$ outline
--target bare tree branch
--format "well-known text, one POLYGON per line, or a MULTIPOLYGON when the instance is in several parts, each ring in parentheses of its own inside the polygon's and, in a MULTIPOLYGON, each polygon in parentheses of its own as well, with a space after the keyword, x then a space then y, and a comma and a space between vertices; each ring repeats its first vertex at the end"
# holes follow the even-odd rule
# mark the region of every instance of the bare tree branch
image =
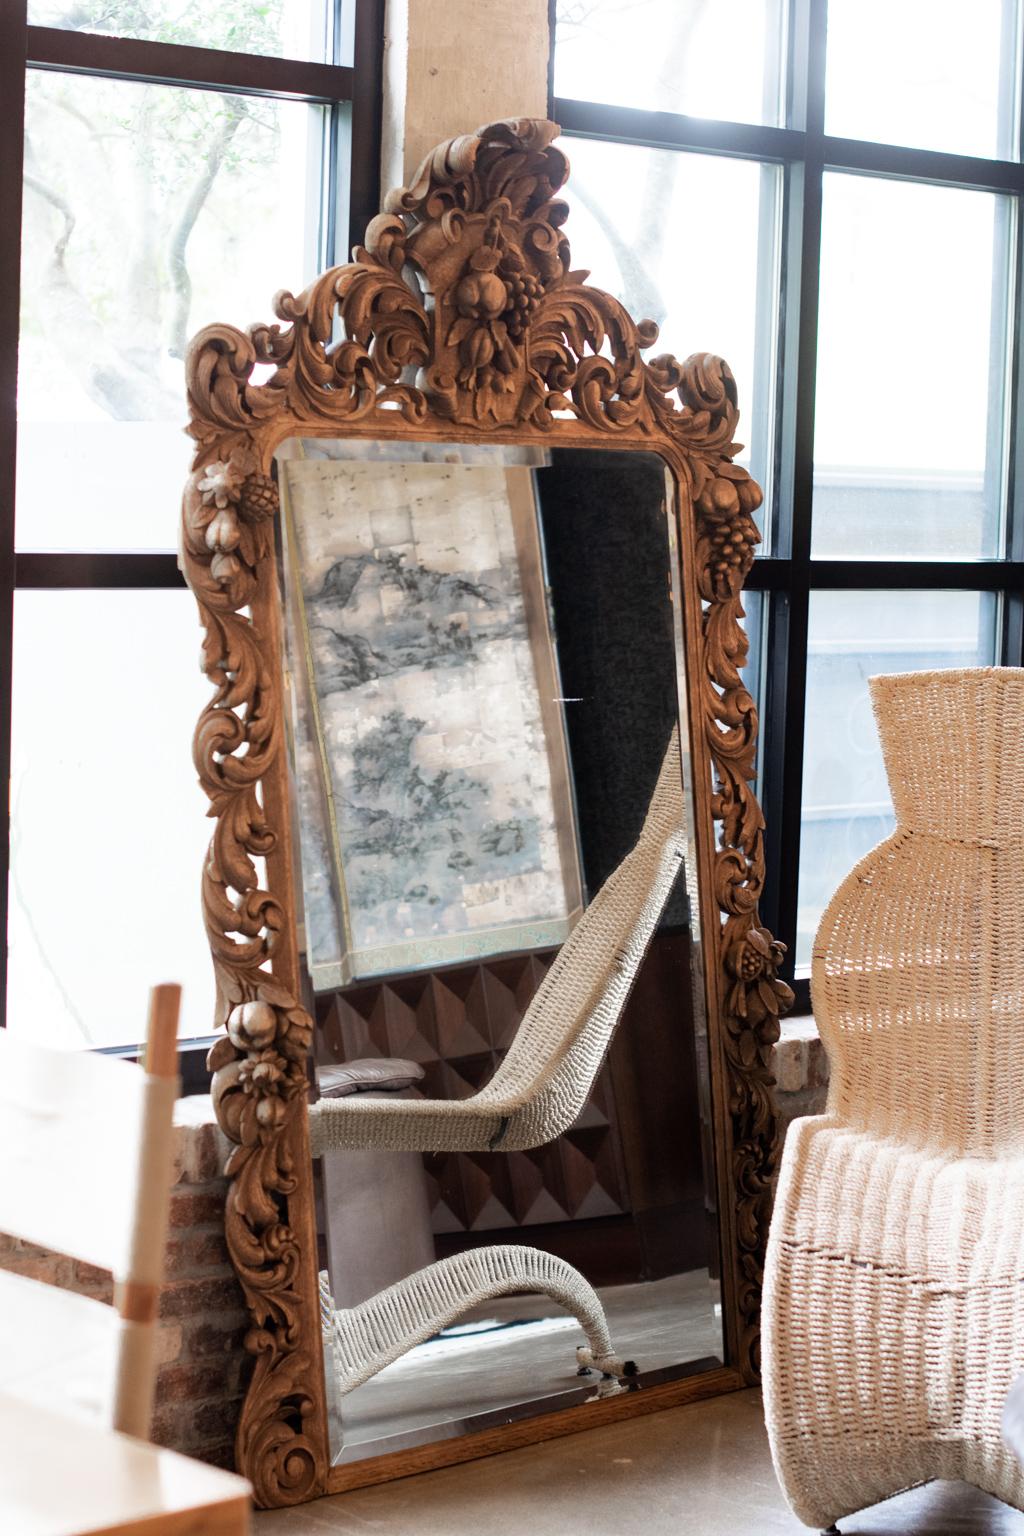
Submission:
POLYGON ((609 215, 602 201, 592 195, 586 183, 577 171, 572 181, 572 194, 588 211, 607 239, 621 276, 624 302, 633 314, 640 318, 649 318, 661 326, 666 310, 664 298, 646 263, 638 245, 624 236, 614 218, 609 215))
POLYGON ((65 258, 76 218, 64 198, 31 172, 25 176, 25 185, 61 214, 64 227, 53 248, 53 256, 46 275, 46 287, 39 318, 48 333, 56 336, 65 348, 74 343, 71 349, 87 392, 111 417, 123 420, 173 420, 180 412, 180 401, 175 393, 165 388, 147 367, 139 365, 117 348, 109 326, 102 323, 70 279, 65 258))
POLYGON ((62 196, 47 186, 36 176, 26 171, 24 175, 24 187, 34 191, 60 213, 64 222, 63 231, 54 245, 53 262, 58 269, 64 270, 66 250, 75 227, 76 219, 71 207, 62 196))
POLYGON ((187 345, 192 291, 186 256, 189 237, 217 177, 226 152, 241 122, 247 114, 244 102, 238 98, 229 98, 225 104, 224 116, 216 137, 208 153, 201 172, 193 186, 168 240, 168 271, 174 295, 168 330, 168 350, 171 356, 183 359, 187 345))

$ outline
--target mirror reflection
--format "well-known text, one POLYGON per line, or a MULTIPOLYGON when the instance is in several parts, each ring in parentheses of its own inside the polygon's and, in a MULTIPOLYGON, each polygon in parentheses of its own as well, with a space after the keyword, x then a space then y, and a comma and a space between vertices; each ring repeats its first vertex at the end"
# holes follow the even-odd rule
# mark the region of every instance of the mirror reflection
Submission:
POLYGON ((701 978, 672 482, 655 456, 602 451, 298 440, 279 451, 295 818, 304 910, 301 940, 317 1007, 316 1084, 310 1119, 320 1198, 325 1362, 335 1461, 354 1460, 655 1384, 717 1363, 722 1353, 701 978))

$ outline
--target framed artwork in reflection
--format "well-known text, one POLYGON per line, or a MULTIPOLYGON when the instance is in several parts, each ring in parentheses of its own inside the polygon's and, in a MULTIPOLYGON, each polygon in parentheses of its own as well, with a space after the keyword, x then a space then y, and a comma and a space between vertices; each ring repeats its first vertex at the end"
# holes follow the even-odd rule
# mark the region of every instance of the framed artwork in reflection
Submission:
POLYGON ((582 907, 581 874, 557 660, 549 618, 532 470, 505 462, 377 462, 322 454, 307 451, 279 462, 286 533, 287 614, 306 955, 314 989, 329 990, 359 979, 561 944, 582 907))

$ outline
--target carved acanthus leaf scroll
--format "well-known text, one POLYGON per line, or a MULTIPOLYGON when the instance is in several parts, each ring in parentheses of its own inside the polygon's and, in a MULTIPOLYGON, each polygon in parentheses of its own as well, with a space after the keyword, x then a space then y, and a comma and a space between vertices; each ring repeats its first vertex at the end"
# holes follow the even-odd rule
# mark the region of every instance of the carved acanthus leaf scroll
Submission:
POLYGON ((735 1267, 742 1367, 756 1371, 759 1292, 775 1151, 769 1053, 790 994, 776 976, 781 950, 757 919, 763 880, 763 819, 753 792, 756 710, 741 675, 747 652, 740 595, 759 537, 754 518, 762 493, 736 459, 737 398, 732 373, 716 356, 643 358, 659 333, 571 268, 561 189, 569 170, 553 124, 528 120, 497 123, 438 147, 424 162, 410 186, 390 194, 350 264, 328 271, 300 295, 280 294, 274 305, 279 322, 242 332, 225 324, 202 331, 189 350, 188 385, 195 458, 184 501, 182 561, 206 628, 202 662, 215 690, 195 733, 195 761, 216 825, 202 879, 204 908, 218 982, 218 1023, 228 1031, 210 1053, 218 1118, 235 1145, 226 1234, 253 1321, 246 1342, 256 1364, 238 1435, 239 1461, 264 1505, 293 1502, 318 1492, 326 1476, 322 1388, 310 1385, 319 1363, 314 1254, 303 1251, 290 1207, 306 1131, 301 1111, 312 1022, 299 1003, 287 839, 283 816, 285 775, 272 532, 278 493, 269 472, 274 448, 286 436, 325 433, 455 440, 474 436, 646 447, 663 454, 687 489, 694 514, 694 543, 684 544, 684 561, 694 559, 702 604, 701 713, 718 840, 714 855, 715 896, 724 918, 715 936, 735 1191, 735 1267))
POLYGON ((184 498, 182 549, 184 567, 198 601, 205 634, 202 665, 215 690, 196 727, 193 757, 216 824, 201 881, 204 911, 217 982, 219 1019, 227 1032, 208 1054, 218 1123, 236 1146, 226 1167, 232 1181, 225 1216, 227 1242, 251 1318, 244 1345, 256 1360, 238 1437, 239 1464, 247 1468, 260 1503, 277 1504, 310 1497, 324 1477, 323 1451, 302 1432, 315 1400, 308 1387, 320 1365, 312 1351, 296 1347, 303 1336, 299 1247, 285 1217, 287 1198, 296 1190, 295 1155, 289 1131, 304 1096, 312 1022, 287 986, 279 985, 271 970, 279 933, 290 918, 282 901, 261 887, 256 862, 274 851, 277 839, 264 810, 260 786, 278 769, 282 728, 279 669, 249 611, 273 562, 272 524, 278 505, 275 482, 257 470, 251 448, 241 442, 192 473, 184 498))

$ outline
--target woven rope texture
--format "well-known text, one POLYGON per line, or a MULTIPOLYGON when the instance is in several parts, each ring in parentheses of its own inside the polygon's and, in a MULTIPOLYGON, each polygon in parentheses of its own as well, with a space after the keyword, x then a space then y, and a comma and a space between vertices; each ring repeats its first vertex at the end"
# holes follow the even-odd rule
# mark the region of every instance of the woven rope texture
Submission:
POLYGON ((813 950, 811 998, 832 1070, 827 1114, 794 1123, 786 1143, 767 1258, 763 1330, 765 1403, 776 1470, 795 1511, 807 1524, 822 1527, 914 1484, 936 1478, 962 1479, 1024 1509, 1024 1474, 1000 1436, 1000 1414, 1012 1379, 1024 1366, 1024 672, 1010 668, 896 675, 871 679, 871 691, 897 817, 896 829, 846 877, 822 918, 813 950))
POLYGON ((475 1249, 434 1263, 351 1309, 334 1311, 326 1273, 320 1274, 321 1325, 333 1335, 333 1360, 339 1392, 348 1393, 413 1348, 451 1324, 476 1304, 515 1292, 539 1292, 549 1296, 578 1319, 587 1338, 587 1348, 576 1350, 576 1364, 591 1366, 613 1377, 634 1375, 635 1366, 616 1357, 604 1312, 596 1292, 571 1265, 552 1255, 527 1246, 497 1245, 475 1249))

